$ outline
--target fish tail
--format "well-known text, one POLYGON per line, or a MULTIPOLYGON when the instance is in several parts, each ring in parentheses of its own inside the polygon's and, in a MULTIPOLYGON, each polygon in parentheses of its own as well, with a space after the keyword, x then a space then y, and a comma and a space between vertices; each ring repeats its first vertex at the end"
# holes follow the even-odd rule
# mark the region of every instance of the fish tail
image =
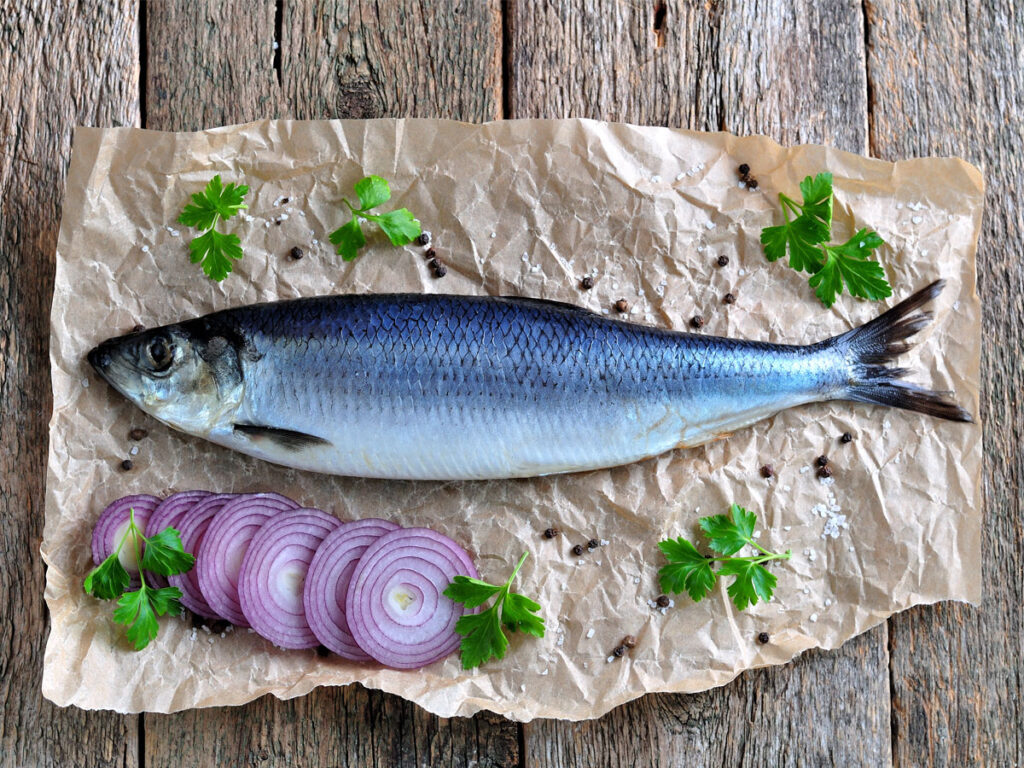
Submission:
POLYGON ((934 318, 931 312, 914 312, 938 296, 944 288, 945 280, 937 280, 909 297, 877 318, 826 343, 843 353, 843 357, 850 362, 849 379, 840 398, 850 400, 896 407, 954 421, 973 422, 972 414, 946 398, 953 393, 932 391, 900 380, 909 373, 909 369, 884 365, 912 347, 907 340, 926 326, 934 318))

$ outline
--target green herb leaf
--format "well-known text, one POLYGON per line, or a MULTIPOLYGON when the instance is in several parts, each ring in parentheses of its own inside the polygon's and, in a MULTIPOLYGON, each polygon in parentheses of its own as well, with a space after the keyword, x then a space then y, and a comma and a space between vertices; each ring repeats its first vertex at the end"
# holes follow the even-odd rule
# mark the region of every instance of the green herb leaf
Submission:
POLYGON ((366 242, 358 221, 354 216, 349 222, 333 232, 329 236, 330 241, 337 246, 337 252, 346 261, 354 260, 358 255, 358 251, 366 242))
POLYGON ((158 633, 157 615, 179 615, 183 609, 180 603, 181 591, 176 587, 154 588, 146 585, 145 572, 150 571, 167 576, 186 572, 194 565, 194 557, 183 549, 178 530, 167 528, 148 538, 138 529, 133 508, 130 512, 129 524, 115 551, 86 577, 83 586, 86 592, 102 599, 119 599, 113 617, 116 622, 126 625, 126 635, 138 651, 145 647, 158 633), (126 544, 134 548, 140 566, 139 579, 141 584, 138 590, 125 592, 130 583, 129 575, 118 559, 119 552, 126 544))
POLYGON ((159 628, 155 613, 149 599, 147 587, 143 586, 140 590, 123 593, 119 599, 113 615, 116 622, 123 624, 127 627, 125 634, 134 645, 137 650, 143 650, 156 636, 159 628))
POLYGON ((456 622, 455 631, 463 637, 460 646, 463 669, 471 669, 481 665, 493 658, 504 658, 508 645, 508 640, 503 631, 503 626, 512 631, 518 630, 542 638, 546 629, 544 619, 536 615, 541 609, 540 604, 522 595, 511 592, 510 586, 527 556, 525 552, 508 580, 501 586, 490 584, 481 580, 464 576, 456 576, 443 594, 456 602, 462 603, 468 608, 478 607, 492 597, 496 598, 492 606, 477 614, 465 614, 456 622))
POLYGON ((219 220, 227 220, 246 207, 243 201, 249 190, 248 186, 231 183, 224 187, 218 174, 208 184, 203 193, 192 194, 193 203, 185 206, 178 219, 181 224, 208 231, 192 239, 189 244, 191 263, 200 263, 205 274, 212 279, 221 282, 232 270, 231 261, 241 259, 243 255, 238 235, 220 233, 215 228, 219 220))
POLYGON ((409 210, 404 208, 381 214, 370 213, 372 209, 377 207, 390 199, 391 194, 388 182, 380 176, 367 176, 356 183, 355 189, 360 205, 358 209, 344 197, 342 201, 353 217, 348 223, 332 232, 329 237, 330 241, 337 246, 337 251, 347 262, 355 259, 366 241, 361 229, 360 219, 377 223, 393 245, 399 246, 408 244, 421 234, 421 227, 409 210))
POLYGON ((107 600, 116 598, 123 593, 130 583, 130 576, 119 560, 118 552, 114 552, 88 574, 84 581, 83 587, 85 592, 101 599, 107 600))
POLYGON ((660 542, 659 547, 670 562, 659 570, 659 581, 663 592, 679 593, 685 590, 696 603, 704 598, 714 585, 715 577, 710 561, 701 554, 691 542, 681 537, 660 542))
POLYGON ((388 182, 383 177, 372 175, 363 178, 355 184, 355 192, 359 199, 361 210, 365 211, 377 207, 390 199, 391 194, 388 182))
POLYGON ((421 227, 408 209, 402 208, 379 216, 375 220, 390 240, 393 245, 399 246, 411 243, 421 232, 421 227))
POLYGON ((756 516, 734 503, 730 508, 731 517, 718 515, 701 518, 700 527, 709 540, 709 545, 718 555, 706 557, 699 552, 693 543, 683 538, 665 540, 658 544, 669 563, 658 570, 662 591, 676 593, 686 591, 694 601, 698 602, 710 592, 719 576, 735 576, 735 580, 727 587, 727 592, 739 611, 761 600, 770 600, 776 585, 777 577, 765 568, 764 564, 773 560, 788 560, 792 553, 771 553, 760 546, 753 538, 756 516), (748 544, 761 553, 746 557, 731 556, 748 544), (716 572, 711 566, 716 562, 722 563, 716 572))
POLYGON ((790 266, 794 269, 811 273, 810 285, 826 307, 831 307, 845 285, 852 295, 873 300, 890 296, 892 291, 881 265, 867 258, 884 242, 875 232, 863 228, 842 246, 824 245, 831 237, 833 210, 832 174, 822 173, 814 177, 807 176, 800 184, 803 200, 800 204, 780 192, 779 198, 783 213, 784 224, 763 228, 760 238, 768 261, 777 261, 788 253, 790 266))
POLYGON ((195 561, 194 556, 184 550, 179 533, 176 529, 169 527, 159 532, 153 536, 145 539, 146 545, 142 556, 141 569, 166 576, 184 573, 191 569, 195 561))

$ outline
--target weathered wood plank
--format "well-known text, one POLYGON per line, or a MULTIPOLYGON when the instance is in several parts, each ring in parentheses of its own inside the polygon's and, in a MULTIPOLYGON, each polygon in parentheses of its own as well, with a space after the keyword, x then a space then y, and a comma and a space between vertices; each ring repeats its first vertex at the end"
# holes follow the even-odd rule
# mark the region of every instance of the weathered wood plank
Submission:
MULTIPOLYGON (((581 116, 742 133, 765 133, 784 143, 821 142, 863 153, 867 145, 867 101, 862 9, 858 3, 711 2, 601 2, 515 3, 508 18, 511 46, 507 52, 509 117, 581 116)), ((732 685, 696 696, 650 696, 620 708, 596 722, 573 725, 554 721, 537 722, 524 727, 527 765, 617 765, 623 760, 645 765, 787 765, 824 764, 883 765, 890 760, 887 635, 884 625, 831 653, 810 653, 786 667, 744 674, 732 685)))
MULTIPOLYGON (((496 6, 469 1, 427 5, 412 0, 382 4, 338 2, 285 4, 277 21, 273 3, 211 2, 190 5, 187 13, 172 3, 149 5, 146 113, 147 127, 169 130, 188 130, 267 117, 326 118, 397 116, 437 116, 480 121, 498 116, 501 102, 500 14, 496 6), (272 55, 275 27, 281 31, 277 59, 272 55)), ((308 696, 283 703, 269 696, 244 707, 145 717, 145 764, 190 766, 245 763, 254 765, 509 766, 519 762, 519 727, 487 714, 467 719, 441 720, 397 697, 355 687, 316 690, 308 696)))
POLYGON ((1010 1, 986 3, 907 3, 885 0, 869 4, 869 74, 872 97, 871 149, 883 158, 939 154, 960 155, 982 167, 988 185, 983 231, 978 254, 978 289, 982 298, 985 335, 982 350, 982 418, 984 425, 984 486, 986 510, 982 568, 985 590, 981 608, 952 605, 915 609, 890 620, 894 762, 899 765, 1019 765, 1024 763, 1024 713, 1020 670, 1024 665, 1022 636, 1024 591, 1023 454, 1020 449, 1024 418, 1020 405, 1024 351, 1024 269, 1020 257, 1024 218, 1016 194, 1024 169, 1024 68, 1020 65, 1024 39, 1024 5, 1010 1))
POLYGON ((0 547, 9 562, 0 571, 0 600, 6 620, 0 622, 0 764, 15 766, 132 766, 137 764, 137 718, 53 707, 40 694, 43 652, 49 625, 43 597, 44 569, 38 554, 42 531, 48 420, 52 404, 47 350, 55 249, 74 124, 117 125, 138 122, 138 42, 135 9, 131 2, 38 3, 20 1, 5 3, 0 21, 0 333, 0 547))

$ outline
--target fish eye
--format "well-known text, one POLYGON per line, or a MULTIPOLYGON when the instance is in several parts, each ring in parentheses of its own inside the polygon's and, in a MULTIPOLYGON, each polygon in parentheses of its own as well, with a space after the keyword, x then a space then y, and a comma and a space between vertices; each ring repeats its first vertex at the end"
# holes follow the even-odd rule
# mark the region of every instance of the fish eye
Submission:
POLYGON ((167 370, 173 360, 174 354, 174 347, 167 339, 158 336, 151 341, 146 349, 146 353, 151 364, 155 371, 167 370))

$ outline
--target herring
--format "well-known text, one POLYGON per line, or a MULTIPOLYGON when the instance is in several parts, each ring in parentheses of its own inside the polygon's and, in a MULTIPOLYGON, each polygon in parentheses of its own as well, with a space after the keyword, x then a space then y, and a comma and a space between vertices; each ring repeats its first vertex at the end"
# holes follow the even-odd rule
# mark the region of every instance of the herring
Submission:
POLYGON ((167 425, 252 456, 303 470, 375 478, 448 480, 526 477, 618 466, 722 437, 782 410, 809 403, 840 399, 888 405, 956 421, 972 422, 970 414, 938 393, 901 381, 908 371, 883 365, 910 347, 905 340, 929 323, 931 314, 915 311, 940 293, 944 281, 936 281, 869 323, 831 339, 804 346, 763 343, 670 331, 608 318, 570 304, 526 298, 396 294, 326 296, 241 307, 105 341, 88 353, 89 363, 122 395, 167 425))

